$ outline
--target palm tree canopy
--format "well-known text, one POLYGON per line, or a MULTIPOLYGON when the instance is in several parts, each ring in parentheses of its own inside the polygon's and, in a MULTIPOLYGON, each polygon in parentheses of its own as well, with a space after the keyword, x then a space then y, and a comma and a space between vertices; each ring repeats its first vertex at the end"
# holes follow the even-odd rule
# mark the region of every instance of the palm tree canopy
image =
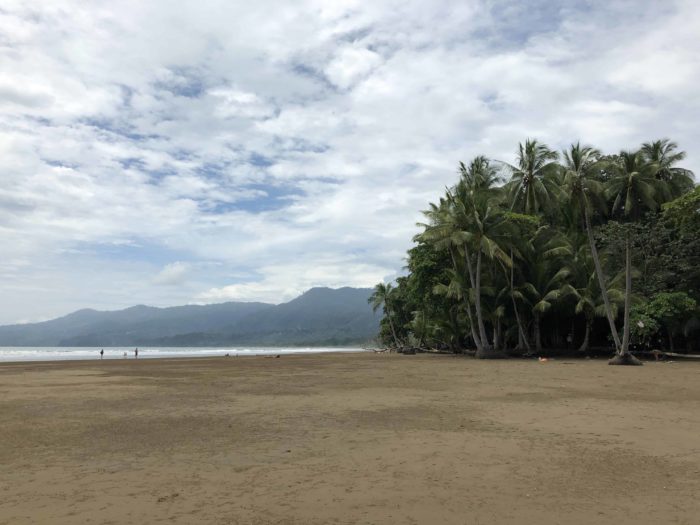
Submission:
POLYGON ((518 148, 516 165, 502 163, 511 174, 511 178, 508 184, 511 209, 519 209, 525 213, 536 213, 550 206, 552 200, 556 197, 558 190, 553 177, 560 169, 559 165, 555 162, 558 158, 558 153, 535 139, 526 139, 525 143, 520 143, 518 148))
POLYGON ((378 283, 374 288, 372 295, 369 298, 367 302, 371 304, 374 312, 380 307, 386 305, 387 301, 393 293, 394 289, 390 283, 378 283))
POLYGON ((639 151, 620 151, 618 162, 613 165, 613 178, 609 181, 606 193, 612 200, 612 214, 620 216, 628 220, 638 220, 645 212, 656 210, 659 206, 658 197, 660 182, 655 177, 655 166, 651 163, 647 163, 641 150, 639 151))
POLYGON ((655 175, 658 179, 666 183, 664 196, 666 201, 674 199, 693 189, 694 185, 694 175, 692 171, 682 168, 676 166, 677 163, 685 159, 686 155, 685 151, 677 151, 678 145, 668 139, 661 139, 652 142, 644 143, 642 146, 641 151, 645 161, 654 165, 655 175))
POLYGON ((563 189, 569 200, 573 206, 583 206, 600 208, 604 206, 604 188, 602 183, 598 178, 601 154, 597 149, 577 143, 571 145, 568 149, 563 151, 564 185, 563 189))

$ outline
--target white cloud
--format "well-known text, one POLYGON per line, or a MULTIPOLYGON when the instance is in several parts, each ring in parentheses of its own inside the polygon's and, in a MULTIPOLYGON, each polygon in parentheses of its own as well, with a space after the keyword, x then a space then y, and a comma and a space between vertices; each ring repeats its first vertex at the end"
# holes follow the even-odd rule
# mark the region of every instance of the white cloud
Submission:
POLYGON ((182 284, 186 278, 191 266, 189 264, 178 261, 167 264, 153 279, 154 284, 174 286, 182 284))
POLYGON ((373 69, 381 63, 381 58, 378 54, 367 49, 348 46, 339 50, 325 69, 326 74, 331 82, 337 86, 344 89, 349 87, 368 75, 373 69))
POLYGON ((399 273, 421 210, 456 179, 456 162, 480 154, 511 161, 518 142, 533 135, 558 148, 579 139, 609 152, 668 135, 688 151, 687 168, 700 170, 698 118, 700 114, 698 43, 700 7, 690 0, 667 2, 548 2, 419 0, 376 2, 311 0, 286 4, 264 0, 251 4, 120 0, 109 4, 59 0, 38 7, 11 0, 0 11, 0 266, 0 323, 51 316, 84 306, 119 307, 137 303, 165 304, 237 299, 279 302, 316 285, 369 285, 399 273))
POLYGON ((207 290, 198 296, 197 300, 201 302, 244 301, 261 301, 275 303, 285 302, 294 298, 320 283, 326 286, 333 287, 353 286, 362 287, 381 281, 389 276, 394 276, 394 270, 357 262, 326 259, 302 263, 296 262, 266 266, 259 269, 265 277, 259 281, 240 283, 207 290))

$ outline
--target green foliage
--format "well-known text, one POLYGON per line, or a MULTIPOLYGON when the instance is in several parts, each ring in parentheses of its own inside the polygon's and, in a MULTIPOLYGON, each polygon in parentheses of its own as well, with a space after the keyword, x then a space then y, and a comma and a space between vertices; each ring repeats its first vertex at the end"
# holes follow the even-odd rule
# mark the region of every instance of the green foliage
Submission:
POLYGON ((449 348, 456 351, 465 346, 486 353, 493 348, 530 348, 530 337, 537 347, 562 345, 574 331, 581 347, 609 345, 611 332, 617 348, 626 347, 630 338, 618 338, 622 323, 635 344, 649 344, 663 333, 684 338, 696 314, 700 291, 700 190, 692 185, 692 173, 678 166, 685 154, 667 139, 647 142, 638 149, 605 156, 592 147, 572 144, 561 156, 537 140, 529 139, 519 145, 515 163, 495 163, 482 156, 458 165, 459 180, 423 213, 427 218, 408 253, 407 273, 388 294, 379 290, 385 307, 384 338, 393 329, 398 339, 422 346, 449 348), (631 268, 626 268, 626 249, 629 245, 631 268), (608 317, 608 327, 595 319, 608 317), (505 173, 510 178, 499 186, 505 173))
POLYGON ((639 343, 649 346, 654 339, 660 340, 661 331, 663 327, 671 345, 674 337, 680 333, 687 323, 697 312, 697 302, 683 292, 663 292, 657 294, 648 302, 633 309, 632 314, 632 333, 639 343))
POLYGON ((675 334, 682 325, 695 313, 698 303, 684 292, 674 292, 672 293, 662 292, 653 297, 651 301, 646 305, 646 310, 650 316, 656 319, 664 325, 671 334, 675 334))
POLYGON ((644 306, 636 306, 631 313, 631 330, 634 343, 649 348, 652 344, 654 339, 658 339, 658 336, 661 326, 657 320, 649 314, 644 306))
POLYGON ((693 190, 662 206, 663 210, 663 216, 666 220, 684 233, 693 232, 697 234, 700 232, 700 186, 696 186, 693 190))

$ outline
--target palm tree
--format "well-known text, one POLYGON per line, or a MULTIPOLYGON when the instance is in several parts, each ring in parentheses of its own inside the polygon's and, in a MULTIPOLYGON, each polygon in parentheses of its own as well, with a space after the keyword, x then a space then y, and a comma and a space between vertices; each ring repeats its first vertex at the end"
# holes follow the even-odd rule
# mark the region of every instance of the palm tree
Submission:
POLYGON ((457 270, 448 270, 449 279, 448 283, 441 283, 436 285, 433 289, 433 293, 451 298, 464 305, 468 320, 472 338, 475 342, 477 348, 477 352, 482 349, 482 341, 479 336, 472 312, 472 302, 470 301, 471 289, 464 272, 460 268, 458 262, 453 261, 457 270))
POLYGON ((484 319, 485 315, 482 306, 482 293, 483 263, 484 259, 493 262, 499 260, 508 266, 512 264, 511 259, 501 247, 509 236, 509 224, 496 199, 496 193, 490 188, 482 187, 478 190, 474 190, 467 184, 458 184, 454 190, 447 193, 447 199, 451 206, 452 221, 459 226, 462 243, 460 247, 466 265, 471 286, 474 292, 474 303, 478 332, 477 357, 485 358, 497 356, 487 334, 484 319))
POLYGON ((612 308, 613 318, 617 317, 618 305, 624 301, 624 294, 617 288, 606 290, 605 296, 609 301, 607 305, 601 302, 603 295, 600 290, 591 252, 583 240, 574 238, 573 244, 579 246, 575 250, 573 256, 567 262, 569 284, 564 288, 567 293, 575 298, 576 302, 574 310, 577 315, 583 315, 585 319, 584 339, 578 350, 583 353, 589 349, 590 336, 595 316, 603 317, 607 316, 608 307, 612 308))
MULTIPOLYGON (((503 290, 511 300, 511 304, 517 327, 518 343, 517 348, 524 349, 529 353, 531 349, 526 331, 525 324, 521 317, 519 304, 524 301, 522 293, 515 288, 516 274, 516 260, 520 263, 519 267, 526 268, 527 262, 523 254, 528 254, 531 240, 541 223, 540 217, 509 212, 506 215, 506 220, 511 224, 511 234, 504 249, 508 249, 512 263, 509 268, 501 264, 504 275, 508 281, 507 290, 503 290)), ((518 279, 522 280, 520 273, 518 271, 518 279)))
POLYGON ((664 193, 664 200, 672 200, 692 190, 694 186, 694 176, 692 171, 675 166, 675 164, 685 159, 686 153, 682 151, 677 151, 678 145, 668 139, 662 139, 651 142, 642 144, 641 151, 645 161, 654 165, 656 178, 666 183, 663 185, 664 193))
POLYGON ((562 263, 565 258, 571 255, 571 249, 565 236, 548 226, 544 226, 538 229, 531 241, 526 260, 525 282, 520 285, 518 297, 529 305, 533 318, 533 332, 536 350, 542 351, 541 331, 540 327, 542 316, 548 312, 556 301, 560 300, 568 292, 567 281, 570 270, 562 263))
POLYGON ((512 261, 499 245, 507 235, 507 223, 498 202, 498 190, 492 186, 498 181, 497 172, 484 157, 477 157, 467 166, 460 162, 461 177, 458 185, 446 191, 446 196, 438 205, 434 204, 424 213, 429 219, 429 224, 418 224, 424 228, 424 232, 415 238, 433 244, 436 249, 447 249, 450 253, 454 271, 461 274, 463 288, 472 292, 464 294, 464 303, 478 357, 495 357, 495 353, 486 331, 485 315, 482 303, 483 260, 500 260, 509 266, 512 261))
POLYGON ((392 318, 391 296, 393 295, 394 289, 390 283, 378 283, 374 288, 373 294, 369 297, 368 301, 372 306, 374 312, 380 307, 383 306, 385 315, 388 320, 396 348, 402 347, 397 337, 392 318))
MULTIPOLYGON (((465 282, 465 276, 464 267, 461 261, 461 250, 469 250, 465 245, 465 233, 461 228, 458 217, 455 213, 450 199, 441 198, 439 204, 430 203, 429 209, 422 213, 429 219, 428 223, 417 223, 424 228, 424 232, 414 237, 414 240, 430 243, 437 250, 448 250, 451 257, 453 274, 451 281, 456 281, 455 285, 459 284, 464 291, 459 293, 459 298, 464 300, 465 307, 469 322, 472 338, 478 351, 482 351, 482 341, 477 330, 477 326, 473 313, 468 290, 474 287, 473 269, 469 266, 469 283, 465 282)), ((468 255, 465 260, 470 261, 468 255)), ((456 297, 454 294, 449 297, 456 297)))
POLYGON ((489 160, 483 156, 476 156, 470 163, 468 167, 462 162, 459 163, 459 171, 461 176, 460 183, 465 185, 471 191, 492 190, 496 184, 502 182, 502 179, 495 168, 491 165, 489 160))
POLYGON ((523 212, 529 214, 536 213, 549 206, 550 202, 557 192, 557 187, 553 184, 552 175, 558 170, 558 166, 555 162, 558 158, 557 152, 549 149, 546 145, 540 143, 535 139, 526 139, 525 144, 520 143, 517 156, 517 166, 506 163, 502 163, 511 174, 511 179, 508 186, 511 205, 511 209, 519 208, 523 212))
POLYGON ((590 217, 593 207, 597 204, 599 208, 602 204, 603 186, 595 177, 595 170, 599 166, 600 152, 594 148, 577 143, 571 145, 569 149, 563 152, 565 173, 564 178, 564 186, 571 205, 579 206, 583 217, 584 226, 588 239, 592 257, 606 316, 609 324, 616 350, 619 351, 621 344, 615 323, 615 318, 610 300, 608 296, 605 276, 602 268, 591 225, 590 217))
MULTIPOLYGON (((660 185, 659 180, 655 178, 656 165, 646 162, 642 151, 631 152, 624 151, 619 154, 619 161, 614 167, 615 174, 608 184, 607 193, 613 199, 612 212, 613 216, 617 215, 628 222, 639 220, 646 211, 658 209, 657 194, 657 189, 660 185)), ((642 364, 629 353, 630 329, 630 315, 632 294, 631 237, 630 228, 625 228, 625 294, 623 335, 622 342, 617 355, 610 363, 615 364, 642 364)))

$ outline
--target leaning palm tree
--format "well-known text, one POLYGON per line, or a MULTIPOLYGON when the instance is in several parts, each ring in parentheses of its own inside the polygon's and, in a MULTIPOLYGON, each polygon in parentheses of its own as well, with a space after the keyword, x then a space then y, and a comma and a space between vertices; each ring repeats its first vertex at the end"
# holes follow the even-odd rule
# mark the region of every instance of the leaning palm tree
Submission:
POLYGON ((592 230, 590 217, 594 207, 603 207, 603 185, 595 178, 596 170, 599 166, 600 152, 594 148, 577 143, 571 145, 569 149, 563 152, 565 173, 564 178, 564 189, 572 206, 578 206, 582 214, 584 226, 587 236, 606 317, 608 321, 616 350, 619 351, 621 344, 615 323, 615 318, 610 300, 607 291, 607 286, 592 230))
MULTIPOLYGON (((612 211, 613 216, 617 216, 627 222, 640 220, 644 213, 658 208, 657 194, 660 181, 655 178, 655 166, 645 161, 644 154, 640 151, 632 152, 624 151, 619 154, 619 162, 613 166, 614 174, 608 185, 606 192, 613 200, 612 211)), ((611 359, 610 364, 641 365, 640 361, 633 357, 629 351, 630 335, 630 315, 632 294, 631 235, 630 228, 625 228, 625 290, 623 336, 621 345, 615 358, 611 359)))
POLYGON ((396 346, 398 348, 402 346, 400 343, 396 333, 392 318, 393 314, 391 303, 391 296, 393 295, 394 289, 390 283, 378 283, 374 288, 373 294, 369 297, 368 301, 372 306, 374 312, 383 305, 384 309, 385 315, 389 323, 393 339, 396 346))
POLYGON ((564 287, 567 295, 573 296, 576 301, 574 310, 577 315, 583 315, 585 320, 584 329, 584 338, 579 348, 579 352, 585 352, 589 349, 591 331, 595 317, 607 317, 608 308, 612 308, 613 319, 617 316, 618 307, 624 300, 624 294, 616 287, 609 288, 605 293, 608 303, 606 304, 602 302, 603 295, 600 290, 594 267, 593 258, 583 239, 577 239, 575 233, 572 245, 579 247, 574 249, 574 254, 566 263, 569 272, 568 279, 570 283, 564 287))
POLYGON ((549 206, 551 201, 557 195, 557 188, 552 179, 554 174, 558 171, 558 166, 555 162, 558 158, 557 152, 549 149, 546 145, 540 143, 534 139, 526 139, 525 144, 520 143, 517 156, 517 165, 502 163, 511 174, 511 179, 507 186, 512 209, 528 214, 534 214, 549 206))

